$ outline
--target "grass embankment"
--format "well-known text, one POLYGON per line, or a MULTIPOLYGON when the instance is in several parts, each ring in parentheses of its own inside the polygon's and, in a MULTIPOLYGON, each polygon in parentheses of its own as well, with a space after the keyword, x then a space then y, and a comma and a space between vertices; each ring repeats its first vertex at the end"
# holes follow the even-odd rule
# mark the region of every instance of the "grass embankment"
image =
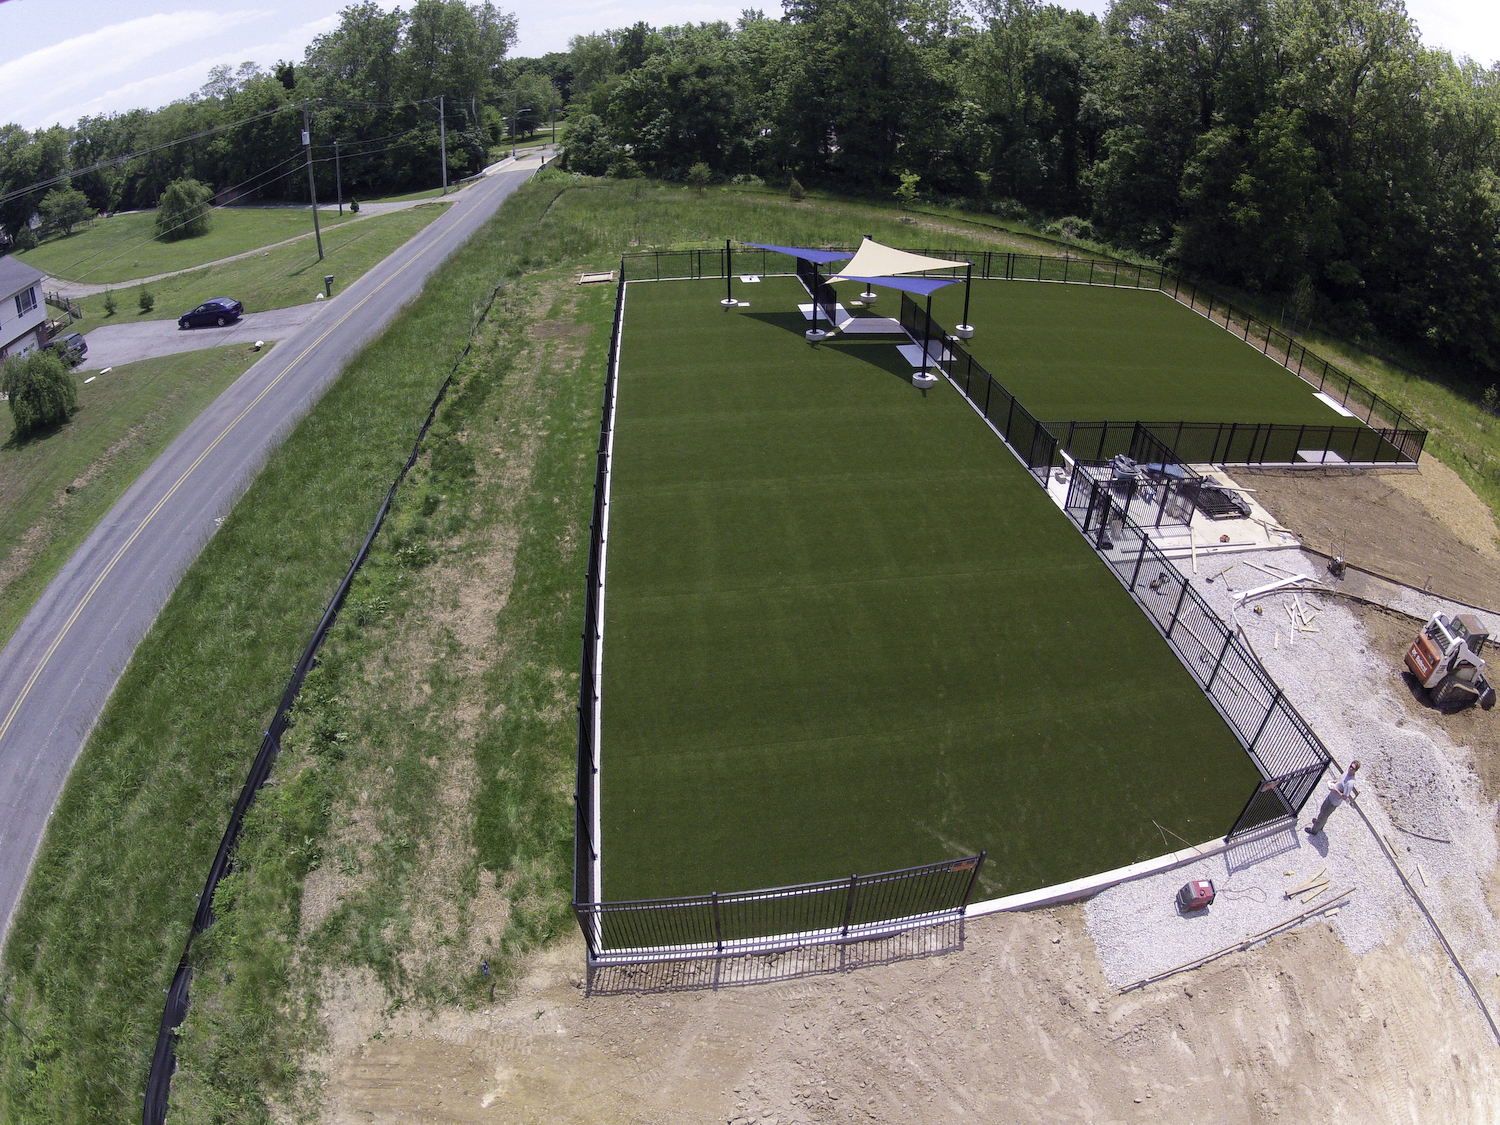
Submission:
POLYGON ((83 383, 88 374, 78 375, 78 411, 69 422, 19 443, 13 438, 0 446, 0 547, 0 648, 4 645, 51 579, 106 512, 160 452, 223 390, 266 353, 235 345, 125 364, 83 383))
POLYGON ((319 1000, 343 970, 383 980, 389 1006, 489 996, 474 960, 481 948, 502 983, 526 948, 569 925, 574 699, 583 562, 611 290, 565 285, 579 269, 610 268, 624 245, 710 244, 726 235, 783 243, 852 242, 866 231, 885 241, 973 245, 869 209, 853 213, 750 196, 548 176, 518 192, 492 223, 429 280, 426 292, 350 369, 278 452, 189 572, 137 652, 67 783, 6 946, 0 1001, 31 1038, 0 1021, 0 1119, 54 1123, 135 1120, 163 1001, 211 857, 284 680, 409 447, 412 433, 494 284, 509 282, 399 508, 303 697, 299 723, 242 841, 239 871, 220 897, 221 919, 204 943, 174 1091, 174 1121, 269 1120, 271 1099, 295 1105, 305 1076, 303 1051, 320 1037, 319 1000))
POLYGON ((153 311, 142 312, 137 304, 138 286, 114 291, 118 312, 106 316, 103 293, 81 299, 85 321, 74 329, 85 332, 102 325, 147 320, 175 319, 211 296, 229 296, 240 300, 248 313, 307 303, 323 292, 323 276, 335 275, 335 292, 344 289, 444 212, 447 204, 425 204, 410 209, 380 215, 332 229, 323 235, 324 260, 319 261, 315 242, 310 239, 268 249, 261 254, 195 270, 150 283, 147 287, 156 299, 153 311))
MULTIPOLYGON (((171 241, 155 240, 155 212, 132 212, 99 219, 93 225, 66 236, 54 237, 17 257, 52 277, 92 284, 121 282, 197 266, 304 235, 312 236, 312 216, 309 209, 267 207, 226 207, 214 211, 212 229, 201 236, 171 241)), ((341 219, 336 210, 319 206, 319 220, 326 230, 354 218, 347 210, 341 219)))

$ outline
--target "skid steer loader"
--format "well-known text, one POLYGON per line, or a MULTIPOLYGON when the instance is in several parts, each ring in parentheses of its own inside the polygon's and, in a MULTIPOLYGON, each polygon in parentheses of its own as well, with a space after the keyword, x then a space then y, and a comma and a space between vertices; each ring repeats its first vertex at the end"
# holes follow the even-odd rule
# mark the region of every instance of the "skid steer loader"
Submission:
POLYGON ((1485 677, 1486 662, 1480 654, 1489 638, 1486 628, 1471 614, 1454 615, 1435 613, 1419 633, 1405 656, 1405 665, 1424 688, 1428 689, 1432 703, 1439 707, 1462 706, 1478 702, 1486 711, 1495 705, 1496 692, 1485 677))

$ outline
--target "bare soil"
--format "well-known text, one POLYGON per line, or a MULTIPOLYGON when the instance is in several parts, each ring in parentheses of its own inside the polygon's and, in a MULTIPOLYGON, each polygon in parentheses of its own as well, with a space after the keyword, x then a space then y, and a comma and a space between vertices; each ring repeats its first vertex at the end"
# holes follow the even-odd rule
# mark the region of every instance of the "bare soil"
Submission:
POLYGON ((1256 498, 1310 549, 1329 555, 1341 555, 1357 566, 1457 601, 1500 610, 1500 549, 1494 516, 1453 471, 1429 455, 1422 456, 1418 469, 1367 470, 1337 469, 1261 470, 1236 469, 1233 477, 1245 487, 1256 489, 1256 498))
POLYGON ((1078 906, 973 920, 961 947, 935 956, 795 976, 839 957, 832 951, 785 963, 780 977, 760 959, 721 970, 772 980, 714 988, 709 966, 598 975, 591 995, 583 981, 581 941, 564 942, 536 957, 513 999, 478 1011, 404 1018, 372 1027, 364 1041, 344 1051, 329 1076, 328 1122, 727 1123, 751 1125, 855 1121, 906 1122, 1265 1122, 1269 1121, 1480 1122, 1500 1114, 1500 1055, 1432 951, 1415 955, 1400 946, 1355 958, 1324 923, 1313 923, 1259 950, 1226 958, 1203 970, 1122 996, 1104 982, 1078 906))

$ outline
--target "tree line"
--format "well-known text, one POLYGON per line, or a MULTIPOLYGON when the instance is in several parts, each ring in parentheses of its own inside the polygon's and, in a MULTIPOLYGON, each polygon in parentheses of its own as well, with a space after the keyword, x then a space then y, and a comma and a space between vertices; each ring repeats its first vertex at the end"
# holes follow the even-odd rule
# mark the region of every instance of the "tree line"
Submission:
POLYGON ((644 25, 573 39, 569 52, 538 61, 573 101, 567 161, 576 172, 683 179, 699 163, 721 178, 754 177, 853 194, 891 194, 906 173, 930 199, 959 202, 1007 217, 1032 217, 1158 259, 1192 274, 1261 294, 1291 313, 1351 332, 1377 331, 1472 368, 1500 368, 1500 71, 1424 47, 1399 0, 1116 0, 1104 19, 1031 0, 983 0, 976 10, 950 0, 786 0, 782 19, 747 11, 737 23, 655 28, 644 25))
POLYGON ((25 247, 39 216, 47 228, 65 230, 91 212, 155 208, 170 183, 189 179, 210 186, 221 203, 238 197, 306 202, 308 192, 302 141, 302 107, 309 106, 318 198, 332 200, 339 178, 346 198, 432 187, 440 175, 439 107, 445 128, 450 181, 484 167, 491 147, 508 134, 517 78, 541 113, 520 114, 516 127, 524 134, 546 119, 553 87, 506 57, 516 41, 516 19, 487 0, 417 0, 409 10, 387 10, 369 0, 343 9, 337 27, 313 41, 300 63, 281 62, 268 72, 254 63, 216 67, 199 93, 164 107, 81 118, 76 124, 31 131, 14 124, 0 128, 0 197, 0 236, 25 247))
POLYGON ((786 0, 780 18, 747 10, 737 22, 654 28, 646 24, 573 38, 567 50, 532 59, 510 59, 517 21, 487 0, 426 0, 388 12, 370 1, 349 6, 299 63, 217 69, 198 95, 156 110, 105 115, 42 131, 0 128, 0 196, 67 173, 78 196, 46 200, 47 190, 21 191, 0 202, 0 237, 24 241, 36 215, 62 230, 90 211, 154 207, 169 183, 192 178, 229 197, 305 200, 300 107, 310 105, 319 198, 334 192, 333 140, 346 198, 432 186, 438 176, 440 96, 451 179, 477 170, 512 127, 525 134, 545 125, 557 104, 568 106, 567 167, 592 175, 757 179, 888 198, 904 181, 928 198, 1042 223, 1154 258, 1195 276, 1258 293, 1297 319, 1388 337, 1441 356, 1492 382, 1500 361, 1500 71, 1424 47, 1399 0, 1116 0, 1104 18, 1021 0, 786 0))

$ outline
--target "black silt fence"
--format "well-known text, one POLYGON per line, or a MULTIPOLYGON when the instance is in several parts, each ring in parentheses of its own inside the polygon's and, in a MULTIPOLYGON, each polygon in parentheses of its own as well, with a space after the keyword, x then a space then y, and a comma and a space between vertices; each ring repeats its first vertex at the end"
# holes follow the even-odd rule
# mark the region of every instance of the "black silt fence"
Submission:
POLYGON ((939 368, 952 379, 978 411, 998 430, 1013 451, 1032 472, 1044 475, 1056 460, 1057 439, 1045 424, 1038 421, 1029 410, 963 348, 957 340, 950 338, 946 330, 906 293, 902 295, 900 325, 919 343, 929 339, 933 342, 939 368))
POLYGON ((668 899, 574 904, 587 943, 591 966, 760 954, 820 944, 841 944, 869 940, 912 928, 962 918, 972 897, 986 853, 906 869, 796 886, 668 899))
POLYGON ((399 488, 419 456, 423 442, 450 387, 460 363, 470 352, 474 331, 486 321, 500 289, 496 288, 470 331, 469 339, 436 393, 409 454, 386 493, 370 529, 322 615, 292 673, 235 804, 204 885, 181 960, 170 985, 144 1092, 143 1125, 164 1125, 169 1106, 170 1086, 176 1064, 176 1031, 188 1012, 192 971, 190 956, 194 939, 214 923, 213 902, 219 883, 234 869, 234 853, 247 811, 268 779, 279 753, 291 710, 358 573, 366 559, 399 488))
POLYGON ((1066 512, 1157 627, 1244 748, 1263 778, 1228 835, 1235 835, 1274 820, 1299 814, 1331 759, 1325 747, 1234 629, 1215 613, 1184 574, 1156 546, 1145 529, 1129 518, 1106 482, 1075 469, 1065 504, 1066 512), (1273 805, 1280 811, 1270 817, 1267 812, 1273 805))

